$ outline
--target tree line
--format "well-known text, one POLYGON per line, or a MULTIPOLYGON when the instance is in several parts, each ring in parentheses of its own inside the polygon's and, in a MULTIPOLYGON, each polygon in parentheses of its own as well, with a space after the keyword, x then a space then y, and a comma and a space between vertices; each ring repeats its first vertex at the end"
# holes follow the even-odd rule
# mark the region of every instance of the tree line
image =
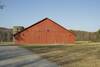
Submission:
POLYGON ((0 28, 0 42, 9 42, 13 41, 13 37, 12 30, 10 29, 4 28, 0 28))
MULTIPOLYGON (((77 30, 71 30, 74 34, 75 32, 76 37, 76 40, 79 41, 100 41, 100 28, 98 31, 94 32, 89 32, 77 30)), ((13 40, 13 33, 12 29, 4 28, 0 28, 0 42, 12 42, 13 40)))
POLYGON ((76 30, 72 30, 75 34, 76 36, 76 40, 79 41, 100 41, 100 28, 98 31, 94 32, 90 32, 77 30, 76 32, 76 30))

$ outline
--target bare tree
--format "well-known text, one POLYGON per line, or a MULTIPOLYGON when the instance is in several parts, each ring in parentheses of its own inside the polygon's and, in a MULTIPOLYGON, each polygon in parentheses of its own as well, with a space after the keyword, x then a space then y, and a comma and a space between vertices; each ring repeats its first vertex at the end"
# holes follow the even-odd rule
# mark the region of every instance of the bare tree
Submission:
POLYGON ((97 37, 97 41, 100 41, 100 28, 96 33, 97 37))
POLYGON ((0 8, 1 10, 4 9, 4 3, 3 5, 2 1, 0 1, 0 8))

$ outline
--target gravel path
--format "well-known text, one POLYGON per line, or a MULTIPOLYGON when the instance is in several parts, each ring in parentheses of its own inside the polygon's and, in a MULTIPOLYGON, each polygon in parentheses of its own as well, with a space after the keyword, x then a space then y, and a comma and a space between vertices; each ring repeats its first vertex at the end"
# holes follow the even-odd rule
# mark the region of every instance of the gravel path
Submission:
POLYGON ((60 67, 58 65, 49 61, 45 59, 43 59, 39 56, 36 54, 34 54, 27 50, 23 48, 21 48, 17 46, 0 46, 0 67, 60 67))

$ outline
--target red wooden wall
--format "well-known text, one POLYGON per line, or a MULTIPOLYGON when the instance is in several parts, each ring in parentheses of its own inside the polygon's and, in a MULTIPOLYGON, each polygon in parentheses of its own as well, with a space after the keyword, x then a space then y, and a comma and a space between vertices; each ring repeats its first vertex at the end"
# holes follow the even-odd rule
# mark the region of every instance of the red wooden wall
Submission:
POLYGON ((75 41, 75 35, 71 32, 65 29, 51 20, 50 19, 46 19, 42 21, 37 24, 30 27, 20 33, 16 34, 15 38, 15 42, 18 44, 61 44, 74 43, 75 41))

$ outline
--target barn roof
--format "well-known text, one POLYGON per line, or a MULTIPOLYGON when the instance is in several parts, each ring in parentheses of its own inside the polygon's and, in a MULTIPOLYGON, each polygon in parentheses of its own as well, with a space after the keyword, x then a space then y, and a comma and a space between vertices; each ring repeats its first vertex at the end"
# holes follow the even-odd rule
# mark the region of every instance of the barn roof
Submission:
POLYGON ((16 36, 18 34, 19 34, 24 31, 40 23, 46 20, 50 20, 51 21, 65 30, 68 31, 74 35, 75 35, 72 31, 68 30, 62 26, 52 20, 48 18, 45 18, 32 25, 26 28, 21 31, 20 31, 13 35, 16 36))

